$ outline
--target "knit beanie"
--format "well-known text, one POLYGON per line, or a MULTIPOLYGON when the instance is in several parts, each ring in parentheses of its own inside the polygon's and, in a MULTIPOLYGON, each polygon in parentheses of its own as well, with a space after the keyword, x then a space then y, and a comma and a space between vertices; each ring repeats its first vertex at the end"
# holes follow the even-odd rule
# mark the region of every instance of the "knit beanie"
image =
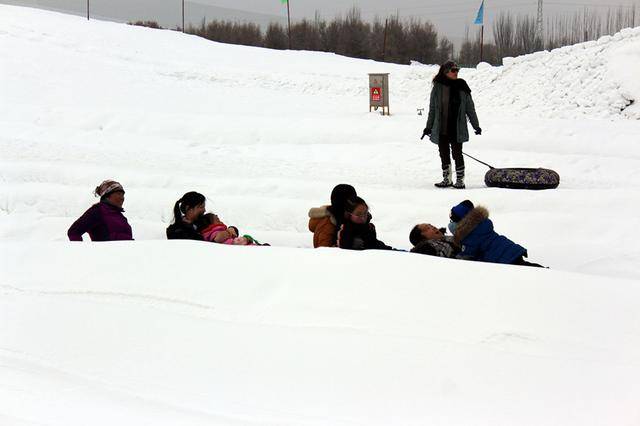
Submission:
POLYGON ((453 207, 450 214, 451 221, 456 222, 460 221, 465 216, 471 211, 474 207, 473 203, 469 200, 464 200, 464 201, 453 207))
POLYGON ((104 198, 116 191, 120 191, 124 192, 122 185, 118 182, 111 180, 105 180, 99 185, 95 188, 94 193, 97 197, 104 198))

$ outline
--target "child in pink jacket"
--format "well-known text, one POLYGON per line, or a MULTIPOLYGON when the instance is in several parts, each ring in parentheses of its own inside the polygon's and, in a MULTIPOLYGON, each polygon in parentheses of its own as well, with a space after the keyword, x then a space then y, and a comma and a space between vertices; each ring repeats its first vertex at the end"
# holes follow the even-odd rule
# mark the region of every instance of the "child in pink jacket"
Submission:
POLYGON ((243 236, 238 236, 238 229, 234 226, 227 227, 219 218, 218 216, 212 213, 206 213, 200 219, 200 232, 204 240, 212 242, 233 245, 250 245, 253 243, 243 236))

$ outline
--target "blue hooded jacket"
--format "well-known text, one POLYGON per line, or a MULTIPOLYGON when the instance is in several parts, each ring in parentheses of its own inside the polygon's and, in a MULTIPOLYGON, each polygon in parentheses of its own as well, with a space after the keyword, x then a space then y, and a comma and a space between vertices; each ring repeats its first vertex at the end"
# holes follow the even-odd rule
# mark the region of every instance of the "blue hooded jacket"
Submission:
POLYGON ((494 230, 492 221, 488 217, 488 211, 483 207, 475 207, 459 221, 454 237, 456 243, 461 246, 461 254, 458 256, 475 260, 494 263, 513 264, 518 258, 527 256, 527 250, 504 236, 497 234, 494 230))

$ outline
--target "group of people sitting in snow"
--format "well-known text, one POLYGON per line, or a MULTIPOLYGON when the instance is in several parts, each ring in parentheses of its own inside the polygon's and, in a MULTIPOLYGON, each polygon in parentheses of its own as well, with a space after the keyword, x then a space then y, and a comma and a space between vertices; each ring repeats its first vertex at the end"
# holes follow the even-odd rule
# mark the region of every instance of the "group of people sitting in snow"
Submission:
MULTIPOLYGON (((263 245, 248 234, 241 235, 237 227, 225 225, 215 213, 206 213, 205 204, 205 196, 197 192, 187 192, 174 205, 174 221, 166 230, 167 239, 177 239, 198 240, 231 245, 263 245)), ((68 237, 71 241, 82 241, 83 234, 88 233, 91 241, 102 241, 133 240, 132 229, 123 213, 124 196, 125 192, 123 187, 118 181, 106 180, 95 188, 94 195, 100 198, 99 202, 90 207, 83 215, 72 224, 67 233, 68 237)))
MULTIPOLYGON (((541 267, 541 265, 524 260, 528 255, 527 250, 506 237, 496 233, 486 208, 474 205, 470 200, 464 200, 450 210, 450 222, 448 227, 452 235, 446 235, 446 228, 438 228, 431 224, 425 223, 414 225, 409 234, 409 239, 413 247, 410 252, 435 256, 496 263, 541 267)), ((332 191, 330 205, 309 209, 309 230, 314 234, 313 239, 314 247, 338 247, 343 249, 360 250, 374 249, 396 250, 378 239, 368 206, 364 199, 358 196, 354 187, 346 184, 339 184, 332 191)))
MULTIPOLYGON (((516 265, 541 266, 523 259, 528 256, 526 249, 494 231, 487 209, 465 200, 451 209, 448 228, 452 235, 446 235, 447 228, 439 228, 427 223, 414 225, 409 234, 409 239, 413 247, 410 252, 441 257, 516 265)), ((309 210, 309 229, 313 234, 313 247, 335 247, 352 250, 397 250, 379 240, 366 201, 358 196, 354 187, 347 184, 339 184, 331 191, 331 204, 309 210)), ((174 221, 166 230, 167 238, 205 241, 231 245, 264 245, 248 234, 241 234, 236 226, 227 226, 215 213, 206 213, 205 196, 197 192, 187 192, 173 205, 174 221)), ((67 233, 70 241, 82 241, 83 234, 88 233, 92 241, 132 240, 132 229, 123 213, 124 189, 120 183, 112 180, 106 180, 96 187, 94 193, 101 201, 92 206, 72 224, 67 233)))
MULTIPOLYGON (((424 223, 415 225, 410 232, 411 252, 443 257, 509 264, 541 266, 524 260, 527 255, 526 249, 494 231, 486 209, 466 200, 451 208, 449 228, 451 235, 446 235, 446 229, 424 223)), ((433 79, 427 122, 421 139, 426 136, 438 146, 444 180, 435 184, 436 187, 464 189, 465 168, 461 145, 468 141, 467 118, 478 136, 482 133, 469 87, 465 81, 458 78, 459 65, 452 61, 446 61, 433 79), (456 182, 452 178, 451 154, 455 162, 456 182)), ((358 196, 352 185, 340 184, 331 192, 331 205, 310 209, 309 229, 313 234, 313 247, 336 247, 353 250, 379 249, 384 250, 396 250, 378 239, 366 201, 358 196)), ((175 202, 173 223, 166 230, 167 239, 180 239, 201 240, 230 245, 263 245, 248 234, 241 234, 237 227, 227 225, 215 214, 206 212, 204 195, 196 192, 188 192, 175 202)), ((101 201, 92 206, 69 228, 68 235, 71 241, 81 241, 83 233, 88 233, 93 241, 132 240, 131 228, 123 214, 124 188, 117 182, 109 180, 101 183, 94 191, 101 201)))

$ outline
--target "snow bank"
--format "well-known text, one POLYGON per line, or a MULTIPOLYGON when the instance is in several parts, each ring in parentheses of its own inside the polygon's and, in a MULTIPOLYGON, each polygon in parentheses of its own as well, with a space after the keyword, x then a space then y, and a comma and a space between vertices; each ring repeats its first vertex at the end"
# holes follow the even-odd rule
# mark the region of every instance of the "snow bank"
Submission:
POLYGON ((513 58, 505 58, 501 67, 480 67, 468 77, 469 85, 476 89, 479 97, 497 109, 507 109, 516 114, 525 113, 549 118, 625 118, 640 119, 636 109, 640 94, 636 76, 640 70, 640 27, 632 29, 626 29, 612 36, 603 37, 597 41, 593 41, 513 58), (632 100, 637 104, 632 106, 632 100))
POLYGON ((44 423, 53 426, 133 424, 176 425, 258 424, 265 425, 388 425, 603 424, 632 425, 638 422, 640 331, 635 301, 640 297, 638 283, 542 270, 522 274, 523 268, 471 263, 462 268, 455 261, 391 252, 344 253, 339 258, 330 250, 301 250, 267 247, 233 247, 193 242, 140 242, 95 244, 27 243, 0 244, 3 279, 0 301, 4 327, 0 328, 0 384, 0 418, 8 425, 44 423))

